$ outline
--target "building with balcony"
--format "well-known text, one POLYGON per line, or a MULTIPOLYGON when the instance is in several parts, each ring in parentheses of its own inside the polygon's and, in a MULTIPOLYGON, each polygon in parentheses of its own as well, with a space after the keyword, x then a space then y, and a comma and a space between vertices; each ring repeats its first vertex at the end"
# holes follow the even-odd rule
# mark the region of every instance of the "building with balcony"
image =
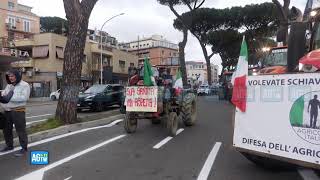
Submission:
MULTIPOLYGON (((197 61, 187 61, 186 64, 187 75, 188 81, 191 84, 196 84, 194 83, 201 84, 208 84, 207 67, 207 66, 205 62, 197 61)), ((218 77, 218 72, 219 68, 217 65, 211 64, 211 73, 212 83, 218 83, 219 78, 218 77)))
POLYGON ((149 58, 152 65, 160 67, 166 67, 170 69, 171 69, 171 75, 175 75, 179 67, 179 62, 178 58, 179 54, 179 50, 178 45, 171 42, 167 40, 162 36, 158 35, 152 35, 151 37, 145 38, 138 38, 137 40, 126 43, 119 43, 120 50, 121 49, 125 49, 130 52, 138 56, 139 58, 139 65, 143 65, 144 60, 145 56, 149 58))
POLYGON ((11 67, 10 65, 12 62, 19 61, 23 62, 25 59, 26 61, 29 56, 28 52, 15 49, 14 40, 18 39, 29 38, 34 34, 39 33, 40 29, 40 18, 36 15, 31 12, 32 8, 25 5, 19 4, 17 0, 1 0, 0 3, 0 89, 3 89, 6 82, 4 76, 5 72, 11 67))
POLYGON ((0 0, 0 36, 2 39, 1 43, 1 47, 6 47, 11 45, 13 39, 19 39, 28 38, 34 34, 38 34, 40 31, 40 18, 36 14, 32 13, 32 7, 27 6, 25 5, 19 4, 17 0, 0 0))
POLYGON ((106 32, 105 31, 95 30, 88 29, 87 33, 87 37, 91 40, 97 42, 97 43, 101 43, 101 37, 102 39, 102 44, 108 45, 110 48, 110 46, 114 48, 117 48, 118 44, 118 43, 117 39, 106 32))
MULTIPOLYGON (((41 97, 48 96, 50 92, 59 89, 61 85, 65 46, 66 45, 67 37, 52 33, 42 33, 33 36, 32 38, 26 39, 14 40, 15 48, 22 51, 28 52, 30 59, 27 61, 18 61, 10 65, 23 71, 23 79, 31 85, 32 89, 31 97, 41 97)), ((84 51, 84 58, 83 58, 81 82, 83 87, 100 82, 101 66, 101 47, 102 50, 103 83, 127 83, 128 69, 130 65, 138 66, 138 57, 129 53, 116 49, 107 45, 101 45, 95 41, 87 40, 84 51)))

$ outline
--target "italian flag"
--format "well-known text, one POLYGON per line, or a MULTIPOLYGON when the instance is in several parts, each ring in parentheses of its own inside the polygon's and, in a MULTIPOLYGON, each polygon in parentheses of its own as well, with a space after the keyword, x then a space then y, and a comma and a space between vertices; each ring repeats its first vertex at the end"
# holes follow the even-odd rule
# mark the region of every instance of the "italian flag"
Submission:
POLYGON ((292 126, 301 127, 305 127, 310 125, 310 121, 309 120, 310 115, 307 111, 308 104, 310 99, 310 97, 308 98, 304 96, 301 96, 300 98, 295 101, 290 111, 290 122, 292 126))
POLYGON ((153 79, 152 81, 153 75, 153 74, 152 70, 151 65, 148 58, 145 58, 144 61, 144 68, 143 66, 144 72, 144 76, 143 78, 145 87, 146 86, 152 86, 153 84, 153 79))
POLYGON ((246 81, 248 73, 248 54, 247 45, 244 36, 242 41, 240 53, 236 70, 233 74, 231 82, 233 85, 232 102, 240 111, 245 112, 246 110, 246 104, 247 92, 246 81))
POLYGON ((178 95, 182 92, 183 88, 183 83, 180 69, 179 69, 176 75, 176 79, 174 85, 176 95, 178 95))
POLYGON ((176 75, 176 80, 175 81, 174 88, 181 88, 182 90, 183 86, 183 83, 180 69, 179 69, 176 75))

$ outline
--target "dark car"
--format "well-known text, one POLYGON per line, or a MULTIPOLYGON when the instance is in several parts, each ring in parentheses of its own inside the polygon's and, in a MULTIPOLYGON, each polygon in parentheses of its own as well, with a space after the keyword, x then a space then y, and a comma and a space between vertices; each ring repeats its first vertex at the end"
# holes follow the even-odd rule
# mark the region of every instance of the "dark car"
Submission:
POLYGON ((84 109, 90 109, 94 111, 101 111, 108 106, 114 105, 118 105, 121 106, 121 100, 123 96, 124 91, 124 87, 122 85, 114 84, 107 84, 99 85, 101 84, 97 85, 92 86, 84 92, 79 94, 77 106, 79 110, 84 109))

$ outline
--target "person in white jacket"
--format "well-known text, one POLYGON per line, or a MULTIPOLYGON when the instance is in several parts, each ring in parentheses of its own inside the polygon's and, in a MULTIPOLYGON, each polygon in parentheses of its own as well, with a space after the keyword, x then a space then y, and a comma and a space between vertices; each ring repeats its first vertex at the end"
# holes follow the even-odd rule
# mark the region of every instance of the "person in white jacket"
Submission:
POLYGON ((13 124, 14 124, 16 131, 18 135, 20 144, 22 148, 19 152, 14 155, 17 156, 22 156, 26 154, 28 150, 27 147, 28 143, 28 139, 26 129, 26 116, 25 118, 26 107, 25 107, 30 95, 30 88, 29 84, 22 80, 21 73, 17 70, 9 70, 6 75, 7 85, 3 92, 1 93, 0 98, 0 104, 3 108, 5 112, 5 123, 3 131, 4 136, 6 145, 1 151, 3 152, 13 150, 13 124))

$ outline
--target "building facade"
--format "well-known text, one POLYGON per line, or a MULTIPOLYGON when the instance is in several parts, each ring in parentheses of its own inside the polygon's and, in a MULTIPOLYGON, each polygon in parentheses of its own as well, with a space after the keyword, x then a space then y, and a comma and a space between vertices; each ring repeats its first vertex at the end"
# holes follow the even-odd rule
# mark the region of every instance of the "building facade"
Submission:
POLYGON ((141 38, 141 40, 138 36, 138 39, 134 41, 126 43, 121 43, 118 45, 121 49, 125 49, 130 52, 138 56, 139 58, 139 65, 143 65, 144 59, 146 57, 150 59, 150 63, 155 66, 161 67, 165 67, 170 69, 172 75, 175 75, 179 67, 179 62, 178 58, 179 54, 179 50, 178 45, 171 42, 167 40, 162 36, 158 35, 152 35, 151 37, 145 38, 141 38))
POLYGON ((15 39, 19 39, 28 38, 34 34, 38 34, 40 31, 40 18, 31 11, 33 8, 25 5, 19 4, 17 0, 0 0, 0 32, 1 42, 2 46, 14 46, 14 44, 9 44, 15 39))
MULTIPOLYGON (((26 51, 29 53, 30 57, 29 61, 20 61, 12 64, 13 67, 21 69, 23 72, 23 79, 31 85, 32 88, 31 97, 41 97, 48 96, 50 92, 54 91, 60 88, 63 74, 62 71, 63 69, 64 53, 67 37, 52 33, 42 33, 33 36, 33 38, 17 40, 15 42, 15 47, 20 50, 26 51)), ((137 67, 138 63, 138 57, 126 52, 123 52, 110 46, 100 44, 87 38, 85 46, 82 70, 81 82, 83 87, 99 82, 101 75, 101 47, 102 51, 103 83, 125 83, 127 79, 128 67, 132 64, 137 67), (120 63, 121 68, 117 68, 120 63)))
MULTIPOLYGON (((188 83, 193 84, 208 84, 207 67, 206 63, 205 62, 197 61, 187 61, 186 64, 187 73, 188 83)), ((218 75, 219 68, 217 65, 211 64, 211 75, 212 83, 218 83, 219 80, 218 75)))
POLYGON ((36 15, 31 12, 32 8, 25 5, 19 4, 17 0, 1 0, 0 3, 0 89, 3 89, 6 84, 5 76, 5 72, 9 69, 12 62, 17 61, 21 61, 28 60, 29 56, 28 52, 15 49, 14 40, 18 39, 29 38, 35 34, 39 33, 40 29, 40 18, 36 15))
POLYGON ((110 46, 114 48, 117 48, 118 46, 118 42, 116 38, 107 33, 108 32, 103 31, 88 29, 87 34, 88 38, 93 41, 104 44, 110 46))

